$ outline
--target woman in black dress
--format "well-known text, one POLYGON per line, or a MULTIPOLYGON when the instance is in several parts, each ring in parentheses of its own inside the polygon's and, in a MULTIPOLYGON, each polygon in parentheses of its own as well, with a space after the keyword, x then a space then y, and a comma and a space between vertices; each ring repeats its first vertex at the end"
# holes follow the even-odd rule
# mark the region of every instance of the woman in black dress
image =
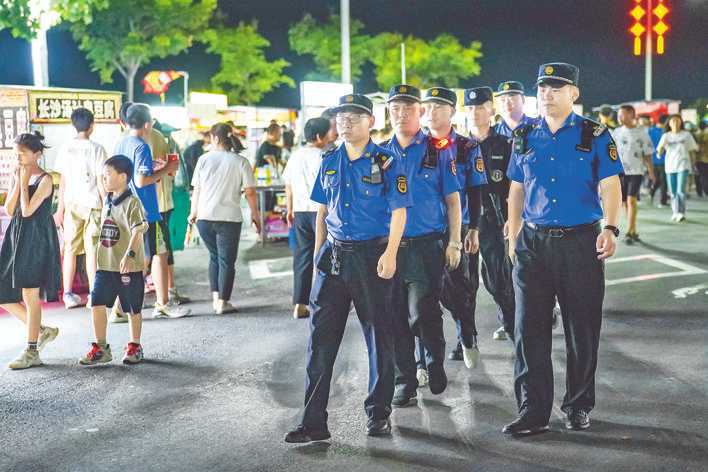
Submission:
POLYGON ((56 300, 60 285, 60 256, 57 232, 52 216, 52 201, 53 187, 52 178, 37 164, 45 147, 42 134, 37 132, 21 134, 15 141, 18 164, 13 183, 5 204, 5 211, 13 216, 0 249, 0 306, 26 324, 28 344, 17 359, 9 364, 10 369, 24 369, 42 364, 37 351, 58 336, 58 329, 40 325, 42 316, 40 298, 40 289, 45 293, 49 301, 56 300))

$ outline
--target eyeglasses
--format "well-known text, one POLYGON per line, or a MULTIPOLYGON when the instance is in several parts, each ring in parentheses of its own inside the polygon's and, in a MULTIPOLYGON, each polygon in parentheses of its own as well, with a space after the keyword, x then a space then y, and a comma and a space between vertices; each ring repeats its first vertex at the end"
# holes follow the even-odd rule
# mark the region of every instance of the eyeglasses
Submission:
POLYGON ((348 124, 355 125, 361 122, 365 115, 359 114, 337 114, 335 119, 337 124, 348 124))

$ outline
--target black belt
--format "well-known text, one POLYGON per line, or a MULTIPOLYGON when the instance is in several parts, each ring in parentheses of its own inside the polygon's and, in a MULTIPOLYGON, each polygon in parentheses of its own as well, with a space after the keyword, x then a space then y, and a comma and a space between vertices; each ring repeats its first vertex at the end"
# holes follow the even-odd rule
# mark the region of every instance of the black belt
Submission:
POLYGON ((338 248, 344 251, 352 251, 356 248, 377 247, 388 243, 388 237, 383 237, 366 240, 358 241, 345 241, 339 240, 328 234, 327 239, 333 246, 338 248))
POLYGON ((443 239, 444 235, 445 234, 436 232, 420 236, 412 237, 406 237, 401 239, 400 247, 407 247, 415 245, 421 243, 426 243, 432 241, 437 241, 443 239))
POLYGON ((566 227, 557 227, 538 225, 528 222, 524 224, 532 230, 548 234, 552 237, 562 237, 568 234, 575 233, 579 233, 592 230, 598 231, 600 225, 598 221, 591 223, 566 227))

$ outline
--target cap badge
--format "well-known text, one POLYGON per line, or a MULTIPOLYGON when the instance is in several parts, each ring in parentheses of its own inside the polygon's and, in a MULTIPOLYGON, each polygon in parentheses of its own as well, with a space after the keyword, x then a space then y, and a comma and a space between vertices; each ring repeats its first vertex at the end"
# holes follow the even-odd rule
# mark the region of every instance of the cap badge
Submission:
POLYGON ((554 68, 552 66, 548 66, 544 69, 544 73, 547 75, 549 75, 554 73, 554 68))

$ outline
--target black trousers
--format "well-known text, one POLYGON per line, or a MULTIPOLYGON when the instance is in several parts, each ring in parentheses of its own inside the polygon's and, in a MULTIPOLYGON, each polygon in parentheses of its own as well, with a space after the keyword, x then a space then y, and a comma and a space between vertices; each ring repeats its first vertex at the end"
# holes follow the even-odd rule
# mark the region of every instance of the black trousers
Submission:
POLYGON ((479 233, 480 247, 479 254, 475 255, 478 260, 480 255, 482 260, 481 274, 484 285, 496 304, 497 319, 513 341, 515 313, 515 302, 512 278, 512 265, 508 255, 508 246, 503 234, 503 224, 497 223, 497 218, 490 213, 486 213, 480 218, 479 227, 479 233))
POLYGON ((293 256, 293 271, 294 275, 293 288, 293 304, 300 304, 307 305, 309 302, 311 289, 312 285, 315 236, 316 212, 295 212, 293 227, 295 234, 296 247, 293 256))
POLYGON ((212 292, 218 292, 220 299, 228 301, 232 293, 235 276, 235 262, 237 257, 242 223, 219 221, 197 220, 197 229, 210 254, 209 267, 209 274, 210 288, 212 292))
POLYGON ((697 193, 699 193, 699 196, 705 195, 708 196, 708 163, 704 162, 697 162, 696 165, 698 172, 696 176, 696 183, 697 193), (698 192, 699 187, 702 192, 698 192))
POLYGON ((390 415, 394 386, 394 361, 392 299, 393 281, 379 278, 377 274, 377 263, 385 248, 385 243, 357 244, 349 243, 342 247, 336 247, 328 240, 320 250, 315 261, 317 268, 311 296, 310 340, 308 346, 305 404, 302 425, 315 429, 323 429, 327 424, 327 408, 334 364, 348 318, 351 303, 353 302, 360 322, 368 350, 369 372, 368 395, 363 405, 369 419, 385 419, 390 415))
POLYGON ((414 391, 418 385, 416 377, 415 338, 417 337, 425 352, 425 365, 437 364, 442 366, 445 356, 445 342, 443 328, 442 312, 439 305, 443 270, 445 266, 442 235, 436 234, 415 238, 411 238, 403 240, 399 250, 398 267, 399 275, 395 278, 394 307, 396 378, 396 386, 402 386, 409 391, 414 391))
POLYGON ((660 203, 663 205, 667 205, 669 201, 668 195, 667 178, 664 165, 654 165, 655 177, 655 181, 652 186, 650 192, 651 200, 653 201, 656 191, 660 189, 660 203))
MULTIPOLYGON (((467 347, 472 347, 472 337, 477 335, 475 320, 476 302, 476 294, 479 284, 479 268, 478 256, 467 254, 463 251, 460 263, 454 271, 445 267, 442 276, 441 302, 444 307, 449 310, 456 324, 459 340, 467 347)), ((463 224, 461 239, 463 241, 468 228, 463 224)))
POLYGON ((553 402, 552 331, 552 314, 556 296, 561 307, 567 354, 566 391, 561 408, 567 412, 570 407, 591 410, 595 404, 595 379, 604 293, 604 264, 596 258, 596 240, 601 228, 597 225, 560 236, 533 229, 525 224, 518 238, 516 250, 516 264, 513 269, 513 276, 516 299, 515 350, 515 391, 519 413, 541 422, 549 421, 553 402))

